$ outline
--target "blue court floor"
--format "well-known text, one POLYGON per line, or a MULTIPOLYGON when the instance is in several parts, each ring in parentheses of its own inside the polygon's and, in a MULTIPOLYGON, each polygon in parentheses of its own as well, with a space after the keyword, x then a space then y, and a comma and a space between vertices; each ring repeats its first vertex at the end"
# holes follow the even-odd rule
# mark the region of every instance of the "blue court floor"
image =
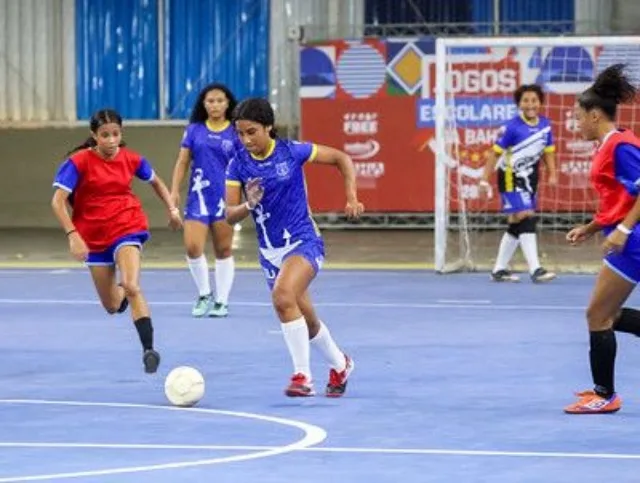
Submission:
MULTIPOLYGON (((574 400, 572 391, 590 387, 587 335, 583 314, 594 276, 565 275, 548 285, 490 283, 486 274, 440 276, 425 272, 325 271, 312 286, 317 309, 339 343, 357 363, 345 397, 336 401, 325 398, 287 399, 283 393, 292 369, 261 271, 238 270, 229 315, 225 320, 190 318, 193 287, 187 271, 144 271, 142 284, 152 309, 157 347, 163 357, 159 373, 150 377, 143 372, 138 338, 127 315, 109 316, 100 309, 87 272, 80 270, 0 270, 0 483, 21 481, 136 482, 391 482, 636 482, 640 473, 640 340, 619 334, 617 389, 625 402, 622 411, 612 416, 567 416, 561 408, 574 400), (167 373, 177 365, 193 365, 205 374, 206 396, 194 409, 171 408, 165 399, 162 384, 167 373)), ((320 395, 329 371, 317 353, 312 352, 314 376, 320 395)), ((630 303, 640 305, 638 295, 630 303)))

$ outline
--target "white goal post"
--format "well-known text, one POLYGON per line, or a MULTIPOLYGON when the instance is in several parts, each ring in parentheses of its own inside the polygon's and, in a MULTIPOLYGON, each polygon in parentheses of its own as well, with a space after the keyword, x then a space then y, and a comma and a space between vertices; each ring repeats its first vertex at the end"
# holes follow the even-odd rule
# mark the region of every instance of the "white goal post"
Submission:
MULTIPOLYGON (((588 184, 588 174, 594 144, 580 140, 572 114, 576 96, 590 85, 601 70, 615 63, 627 63, 629 76, 637 82, 640 77, 640 36, 592 37, 498 37, 440 38, 436 40, 435 55, 423 58, 423 85, 421 101, 435 111, 433 149, 435 153, 434 247, 435 269, 439 273, 490 268, 497 252, 499 240, 507 225, 501 212, 494 177, 492 198, 479 197, 478 184, 486 152, 493 144, 501 127, 518 113, 512 94, 519 85, 536 83, 543 88, 545 99, 541 114, 551 118, 559 180, 557 188, 546 186, 546 175, 542 172, 537 196, 539 220, 538 226, 540 250, 547 266, 558 269, 581 269, 582 263, 574 252, 567 252, 563 240, 567 227, 592 215, 595 200, 588 184)), ((633 105, 620 108, 619 123, 640 133, 640 107, 633 105)))

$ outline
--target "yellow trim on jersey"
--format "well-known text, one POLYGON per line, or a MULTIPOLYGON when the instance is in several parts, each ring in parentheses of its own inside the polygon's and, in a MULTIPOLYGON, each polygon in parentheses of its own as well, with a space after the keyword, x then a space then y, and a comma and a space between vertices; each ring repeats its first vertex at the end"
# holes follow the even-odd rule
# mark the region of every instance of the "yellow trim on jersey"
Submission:
POLYGON ((225 185, 230 186, 241 186, 241 182, 236 180, 227 180, 229 179, 225 180, 225 185))
POLYGON ((494 144, 492 148, 495 153, 501 155, 499 154, 503 154, 504 150, 503 148, 496 144, 494 144))
POLYGON ((219 122, 215 123, 207 119, 206 123, 205 123, 207 128, 211 131, 216 133, 221 132, 228 128, 230 124, 230 121, 226 120, 219 122))
POLYGON ((313 162, 315 159, 317 155, 318 148, 316 144, 312 144, 312 150, 310 155, 308 159, 307 158, 307 162, 313 162))
POLYGON ((557 150, 556 149, 555 145, 549 145, 551 146, 546 146, 543 151, 545 152, 543 153, 553 153, 557 150))
POLYGON ((514 183, 513 170, 511 166, 511 150, 509 149, 506 155, 504 171, 505 189, 506 192, 510 192, 514 191, 514 183))
POLYGON ((526 119, 523 113, 521 111, 520 116, 521 118, 527 125, 535 127, 536 126, 539 124, 540 120, 539 116, 536 117, 534 121, 530 121, 526 119))
POLYGON ((253 159, 261 161, 266 159, 267 158, 272 155, 275 149, 276 143, 275 139, 271 139, 270 144, 265 155, 263 156, 259 156, 252 153, 249 153, 253 159))

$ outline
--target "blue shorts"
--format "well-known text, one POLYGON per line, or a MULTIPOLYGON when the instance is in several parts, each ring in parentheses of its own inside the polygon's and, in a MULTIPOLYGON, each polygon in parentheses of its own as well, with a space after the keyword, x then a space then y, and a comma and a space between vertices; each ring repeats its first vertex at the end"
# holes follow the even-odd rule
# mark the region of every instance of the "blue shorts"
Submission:
MULTIPOLYGON (((305 241, 283 257, 283 261, 292 256, 302 256, 310 263, 314 270, 314 278, 323 266, 325 253, 323 240, 320 238, 312 241, 305 241)), ((272 290, 278 276, 280 269, 260 255, 259 258, 260 264, 264 272, 269 289, 272 290)))
POLYGON ((190 193, 185 206, 184 215, 184 219, 200 222, 208 226, 214 223, 225 219, 225 206, 224 193, 220 193, 212 192, 214 194, 200 200, 196 193, 190 193))
POLYGON ((85 263, 89 266, 105 266, 115 265, 115 260, 117 252, 122 246, 135 246, 141 249, 144 243, 150 238, 150 234, 147 232, 139 232, 132 234, 126 235, 120 238, 104 251, 100 252, 90 252, 85 263))
POLYGON ((512 192, 502 192, 500 193, 502 205, 502 212, 510 214, 530 210, 536 211, 536 197, 535 193, 524 191, 514 191, 512 192))
MULTIPOLYGON (((640 225, 636 225, 628 237, 622 252, 618 253, 611 253, 605 256, 603 261, 609 268, 625 279, 634 284, 640 283, 640 225)), ((615 226, 603 229, 604 236, 608 236, 615 228, 615 226)))

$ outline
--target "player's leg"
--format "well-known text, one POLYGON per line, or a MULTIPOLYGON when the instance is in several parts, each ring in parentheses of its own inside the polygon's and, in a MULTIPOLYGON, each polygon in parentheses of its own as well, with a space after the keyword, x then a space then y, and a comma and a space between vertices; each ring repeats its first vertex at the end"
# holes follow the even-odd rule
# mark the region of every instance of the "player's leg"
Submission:
POLYGON ((215 264, 215 271, 216 295, 215 302, 207 315, 214 317, 224 317, 228 315, 228 301, 235 275, 235 266, 234 259, 232 255, 233 227, 223 219, 219 219, 210 226, 212 236, 214 251, 216 259, 215 264))
POLYGON ((308 260, 302 255, 292 255, 285 259, 277 275, 272 291, 272 299, 274 308, 280 320, 284 338, 293 363, 294 373, 290 383, 285 392, 289 397, 310 396, 314 395, 310 365, 310 353, 309 330, 298 301, 316 275, 316 270, 308 260))
POLYGON ((565 412, 572 414, 582 414, 614 412, 620 409, 621 401, 615 392, 614 376, 615 372, 615 361, 617 348, 616 337, 613 328, 614 321, 622 306, 634 288, 635 284, 615 268, 609 265, 604 265, 599 273, 586 314, 589 329, 590 347, 589 357, 594 389, 579 393, 579 401, 565 408, 565 412))
POLYGON ((539 283, 551 281, 556 277, 555 273, 547 271, 540 263, 538 255, 537 232, 536 199, 536 194, 528 191, 518 192, 519 198, 519 210, 515 215, 518 225, 520 245, 524 256, 528 266, 531 279, 534 283, 539 283))
POLYGON ((348 378, 352 371, 355 365, 352 359, 340 349, 334 340, 329 329, 317 316, 307 289, 298 299, 298 303, 308 327, 310 340, 311 345, 317 348, 331 367, 328 382, 326 389, 326 395, 330 397, 339 397, 343 395, 346 389, 348 378))
POLYGON ((503 212, 508 215, 508 227, 501 239, 495 264, 491 275, 491 279, 498 282, 508 281, 513 282, 519 281, 519 278, 509 270, 509 264, 519 244, 519 235, 518 226, 512 214, 513 208, 513 197, 514 193, 509 192, 507 193, 501 193, 501 200, 503 212))
POLYGON ((128 305, 124 290, 121 285, 116 284, 116 274, 114 265, 105 263, 101 264, 93 264, 89 262, 89 269, 98 295, 102 305, 109 314, 121 313, 125 311, 128 305))
POLYGON ((131 307, 131 315, 143 349, 143 362, 146 373, 156 373, 160 360, 160 355, 154 350, 153 329, 150 310, 140 287, 141 249, 140 244, 125 244, 119 245, 115 252, 115 260, 120 273, 121 284, 131 307))
POLYGON ((208 223, 193 218, 189 219, 188 213, 183 226, 184 241, 188 266, 198 292, 198 296, 192 308, 192 315, 195 317, 203 317, 208 311, 212 302, 212 292, 210 284, 208 262, 204 253, 208 232, 208 223))

